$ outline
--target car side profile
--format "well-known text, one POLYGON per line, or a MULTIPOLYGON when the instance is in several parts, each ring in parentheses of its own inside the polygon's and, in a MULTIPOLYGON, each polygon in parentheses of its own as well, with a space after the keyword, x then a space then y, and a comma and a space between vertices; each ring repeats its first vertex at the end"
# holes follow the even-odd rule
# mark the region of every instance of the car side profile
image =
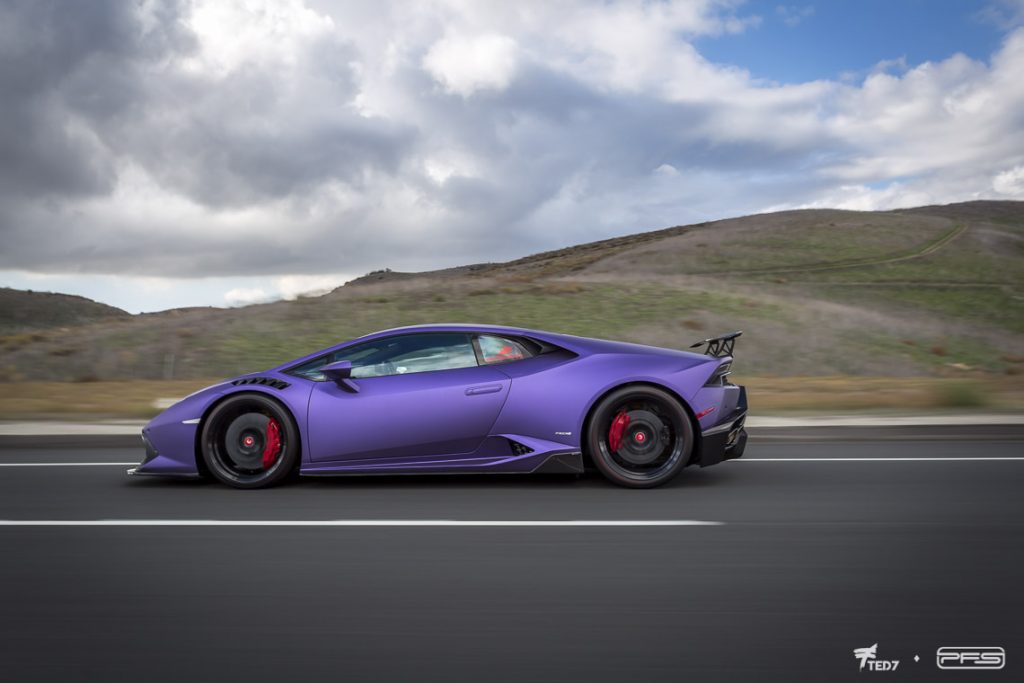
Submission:
POLYGON ((741 456, 745 447, 746 389, 728 382, 736 333, 699 342, 703 354, 503 326, 450 324, 395 328, 351 340, 267 370, 230 379, 186 397, 152 420, 141 433, 147 451, 141 464, 128 472, 135 475, 208 476, 236 488, 258 488, 280 483, 292 475, 317 476, 419 473, 581 473, 591 465, 613 483, 642 489, 667 483, 688 465, 706 466, 741 456))

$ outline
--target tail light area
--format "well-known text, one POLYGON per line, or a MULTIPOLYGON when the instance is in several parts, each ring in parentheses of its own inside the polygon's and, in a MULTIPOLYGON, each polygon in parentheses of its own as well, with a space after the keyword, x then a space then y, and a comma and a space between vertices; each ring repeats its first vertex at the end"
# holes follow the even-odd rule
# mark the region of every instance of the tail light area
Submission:
POLYGON ((730 359, 721 363, 712 374, 704 385, 706 387, 714 387, 729 386, 728 376, 731 374, 732 360, 730 359))

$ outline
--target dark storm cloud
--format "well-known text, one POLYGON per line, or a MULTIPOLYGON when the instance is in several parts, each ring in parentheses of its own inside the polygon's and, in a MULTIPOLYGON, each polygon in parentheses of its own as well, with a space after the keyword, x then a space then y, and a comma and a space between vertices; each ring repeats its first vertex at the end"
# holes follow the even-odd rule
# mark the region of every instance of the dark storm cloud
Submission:
POLYGON ((105 2, 71 3, 25 0, 6 3, 0 8, 0 94, 0 194, 6 201, 13 197, 85 195, 108 192, 114 181, 114 171, 102 143, 87 126, 80 123, 78 111, 104 114, 131 103, 134 84, 130 74, 136 61, 156 57, 175 41, 173 20, 161 23, 154 32, 144 33, 137 27, 132 4, 113 0, 105 2))
MULTIPOLYGON (((0 69, 0 227, 5 239, 0 266, 99 272, 151 272, 192 275, 231 270, 232 265, 195 259, 197 248, 218 249, 238 240, 238 235, 199 234, 186 244, 154 215, 108 216, 102 222, 75 210, 74 199, 110 196, 118 179, 118 164, 137 164, 165 188, 210 208, 241 207, 302 195, 331 180, 358 186, 366 172, 396 173, 414 132, 408 126, 362 117, 347 105, 356 93, 346 61, 352 58, 350 47, 326 41, 305 47, 303 79, 330 91, 334 106, 326 110, 306 110, 309 95, 273 74, 246 65, 223 76, 163 69, 164 65, 191 56, 197 41, 182 23, 182 3, 157 3, 144 5, 113 0, 108 2, 71 3, 26 1, 3 6, 0 17, 4 25, 0 69)), ((292 268, 317 259, 297 254, 292 268)))
POLYGON ((141 164, 165 186, 212 208, 247 205, 308 192, 327 180, 358 185, 366 170, 395 173, 415 134, 407 125, 360 116, 350 105, 357 92, 347 62, 355 57, 349 45, 324 39, 306 47, 300 84, 278 73, 262 71, 258 66, 243 66, 226 75, 177 74, 147 91, 132 119, 118 122, 116 128, 104 132, 112 148, 141 164), (309 101, 311 90, 329 94, 331 106, 309 101))
POLYGON ((27 0, 0 4, 0 268, 181 277, 359 272, 381 267, 420 269, 507 258, 574 242, 814 200, 864 209, 923 193, 873 195, 878 178, 861 167, 897 168, 926 158, 934 168, 902 175, 941 180, 943 168, 958 168, 957 185, 978 193, 1000 171, 1011 182, 1024 158, 1012 144, 988 154, 970 136, 978 128, 1001 136, 1019 116, 1023 97, 1011 76, 1024 51, 1011 38, 998 63, 938 64, 860 86, 824 83, 777 87, 753 82, 742 72, 705 63, 679 36, 717 30, 702 23, 666 27, 656 13, 672 5, 537 3, 519 17, 496 5, 325 3, 318 14, 294 0, 265 3, 125 1, 45 2, 27 0), (554 27, 569 15, 579 24, 563 36, 554 27), (957 93, 964 93, 964 115, 953 122, 957 93), (998 103, 971 114, 973 101, 998 103))

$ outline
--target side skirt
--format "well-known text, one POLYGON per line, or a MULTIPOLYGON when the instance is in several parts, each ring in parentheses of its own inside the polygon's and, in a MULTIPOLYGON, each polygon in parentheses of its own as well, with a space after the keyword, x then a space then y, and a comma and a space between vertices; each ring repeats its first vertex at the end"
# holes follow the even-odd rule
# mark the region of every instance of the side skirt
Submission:
POLYGON ((359 468, 351 467, 334 469, 326 468, 300 470, 300 476, 310 477, 359 476, 380 476, 418 474, 436 475, 441 474, 524 474, 531 473, 554 474, 579 474, 584 472, 582 452, 569 450, 554 452, 533 454, 516 458, 503 457, 461 464, 450 463, 426 463, 415 465, 401 465, 390 467, 375 467, 359 468), (528 460, 535 460, 537 464, 530 464, 528 460))
POLYGON ((573 452, 553 453, 533 471, 534 473, 555 474, 580 474, 584 473, 584 465, 582 453, 578 451, 573 452))

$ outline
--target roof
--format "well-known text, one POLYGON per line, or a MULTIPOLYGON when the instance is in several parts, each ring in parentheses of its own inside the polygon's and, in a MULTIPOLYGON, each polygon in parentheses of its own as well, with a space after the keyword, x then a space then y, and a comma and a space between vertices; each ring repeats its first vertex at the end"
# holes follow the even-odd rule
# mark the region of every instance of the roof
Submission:
POLYGON ((529 337, 561 347, 578 354, 601 353, 644 353, 661 355, 666 354, 680 354, 697 357, 701 355, 689 352, 624 342, 598 339, 525 328, 487 324, 459 323, 433 323, 390 328, 351 339, 288 362, 274 369, 283 369, 314 358, 351 344, 410 332, 444 332, 467 331, 529 337))

